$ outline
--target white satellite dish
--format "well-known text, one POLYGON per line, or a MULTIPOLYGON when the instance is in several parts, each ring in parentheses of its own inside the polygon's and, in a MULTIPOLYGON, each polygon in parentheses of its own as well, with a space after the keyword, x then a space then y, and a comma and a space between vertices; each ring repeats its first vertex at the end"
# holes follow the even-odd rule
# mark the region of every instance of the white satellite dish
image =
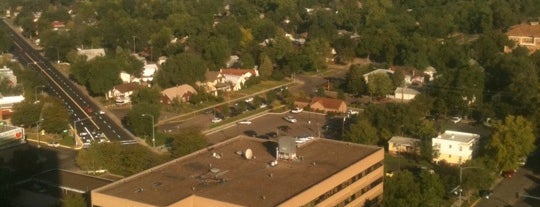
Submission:
POLYGON ((253 155, 253 154, 252 150, 248 148, 248 149, 245 150, 244 154, 245 158, 249 160, 252 159, 253 155))

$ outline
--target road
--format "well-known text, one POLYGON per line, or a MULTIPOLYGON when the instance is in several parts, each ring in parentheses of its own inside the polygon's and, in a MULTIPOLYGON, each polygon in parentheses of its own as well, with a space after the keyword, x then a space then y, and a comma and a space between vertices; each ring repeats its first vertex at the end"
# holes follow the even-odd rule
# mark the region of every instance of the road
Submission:
POLYGON ((133 135, 122 127, 120 123, 115 122, 106 114, 100 113, 101 107, 97 104, 80 89, 54 67, 49 60, 45 58, 37 51, 18 33, 3 20, 0 25, 10 36, 14 44, 13 54, 19 59, 20 63, 37 72, 47 81, 47 90, 51 95, 55 95, 63 101, 68 109, 71 113, 70 115, 77 132, 83 133, 83 139, 91 139, 98 138, 91 133, 93 132, 101 132, 111 141, 117 141, 123 143, 132 144, 136 143, 133 135))
POLYGON ((508 206, 519 207, 533 207, 540 206, 540 200, 538 199, 526 198, 522 195, 540 196, 540 175, 533 172, 534 171, 527 166, 526 167, 520 168, 515 175, 511 178, 506 178, 499 183, 493 190, 493 195, 488 199, 483 199, 478 202, 473 206, 477 207, 504 207, 508 206))

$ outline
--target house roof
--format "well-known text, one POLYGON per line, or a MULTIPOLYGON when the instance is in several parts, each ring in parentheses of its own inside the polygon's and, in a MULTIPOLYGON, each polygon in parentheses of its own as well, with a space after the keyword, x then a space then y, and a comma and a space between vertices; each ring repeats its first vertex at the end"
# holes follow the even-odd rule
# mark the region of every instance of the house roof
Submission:
POLYGON ((474 140, 478 139, 480 136, 480 135, 472 133, 463 132, 448 130, 447 130, 443 133, 433 139, 436 139, 449 140, 464 143, 469 143, 474 140))
POLYGON ((95 190, 92 192, 139 202, 143 205, 166 206, 194 195, 205 198, 229 203, 240 206, 276 206, 285 201, 357 162, 382 150, 382 148, 327 139, 317 139, 296 148, 296 153, 304 158, 294 162, 280 161, 278 165, 270 168, 268 163, 275 160, 275 151, 277 143, 272 141, 239 136, 176 159, 95 190), (252 150, 253 159, 247 160, 242 155, 248 149, 252 150), (316 162, 316 168, 311 164, 316 162), (265 195, 265 199, 260 198, 265 195))
POLYGON ((207 71, 205 74, 205 80, 211 82, 215 81, 218 77, 219 73, 218 71, 207 71))
POLYGON ((407 137, 398 136, 394 136, 387 142, 390 143, 405 145, 411 145, 415 143, 420 142, 420 139, 413 138, 407 137))
POLYGON ((122 93, 129 92, 127 91, 132 91, 140 88, 142 86, 138 83, 136 82, 132 82, 130 83, 126 83, 120 84, 114 87, 117 90, 122 93))
POLYGON ((168 88, 162 91, 161 93, 166 96, 170 99, 172 99, 176 97, 181 97, 188 93, 196 94, 197 93, 195 89, 191 86, 187 84, 184 84, 179 86, 168 88))
POLYGON ((540 37, 540 25, 536 24, 535 25, 526 23, 521 24, 512 26, 506 34, 509 36, 519 36, 536 37, 540 37))
POLYGON ((405 87, 406 88, 401 87, 397 87, 395 90, 395 94, 400 93, 407 94, 416 95, 420 94, 420 92, 414 89, 405 87))
POLYGON ((87 57, 87 60, 91 60, 99 56, 105 56, 105 50, 103 48, 100 48, 96 49, 78 49, 77 52, 79 55, 83 55, 87 57))
POLYGON ((221 74, 228 75, 241 76, 246 74, 247 73, 251 73, 252 76, 256 76, 257 74, 255 70, 253 69, 221 69, 221 74))
POLYGON ((329 98, 323 97, 314 97, 312 100, 311 104, 320 103, 324 108, 328 109, 332 109, 339 110, 340 106, 345 103, 343 100, 329 98))

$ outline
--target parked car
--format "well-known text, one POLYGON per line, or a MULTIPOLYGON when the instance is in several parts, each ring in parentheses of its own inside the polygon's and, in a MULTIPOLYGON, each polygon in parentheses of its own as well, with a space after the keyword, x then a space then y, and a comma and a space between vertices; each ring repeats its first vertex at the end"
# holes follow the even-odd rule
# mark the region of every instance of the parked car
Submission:
POLYGON ((525 166, 527 161, 527 157, 521 157, 520 159, 519 157, 518 164, 520 166, 525 166))
POLYGON ((222 119, 218 117, 214 117, 211 121, 213 123, 218 123, 222 121, 222 119))
POLYGON ((105 114, 105 111, 101 110, 100 109, 99 114, 103 114, 101 115, 105 114))
POLYGON ((285 119, 285 120, 291 123, 296 123, 297 122, 296 118, 295 118, 292 116, 287 116, 283 118, 285 119))
POLYGON ((250 125, 252 122, 249 120, 243 120, 236 123, 239 123, 237 124, 244 125, 250 125))
POLYGON ((246 101, 244 102, 248 103, 253 101, 254 100, 253 97, 250 97, 244 100, 246 101))
POLYGON ((350 115, 358 115, 359 113, 359 111, 353 110, 349 110, 346 112, 350 115))
POLYGON ((493 193, 493 191, 491 190, 481 190, 479 192, 479 196, 482 198, 487 199, 491 198, 490 197, 493 193))
POLYGON ((455 117, 451 117, 450 121, 454 123, 458 123, 463 119, 459 116, 453 116, 455 117))
POLYGON ((262 104, 258 107, 262 108, 266 108, 267 106, 268 105, 264 103, 260 103, 262 104))
POLYGON ((303 111, 303 109, 301 108, 296 108, 290 111, 293 113, 299 113, 303 111))
POLYGON ((518 170, 513 169, 515 170, 507 170, 502 172, 501 175, 502 177, 506 178, 510 178, 514 176, 517 171, 518 170))

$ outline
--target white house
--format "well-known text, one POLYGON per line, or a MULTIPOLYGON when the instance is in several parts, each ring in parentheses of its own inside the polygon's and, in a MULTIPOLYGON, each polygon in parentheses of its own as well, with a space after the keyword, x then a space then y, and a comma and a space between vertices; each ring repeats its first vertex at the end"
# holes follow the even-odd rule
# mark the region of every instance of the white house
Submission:
POLYGON ((416 95, 420 94, 420 92, 414 89, 405 87, 397 87, 394 92, 394 95, 389 95, 386 97, 391 98, 392 98, 396 100, 403 101, 409 101, 415 98, 416 96, 416 95))
POLYGON ((98 48, 96 49, 77 49, 77 54, 80 55, 85 56, 88 58, 85 60, 89 61, 97 57, 104 56, 105 56, 105 50, 102 48, 98 48))
POLYGON ((218 79, 223 78, 225 82, 230 84, 233 91, 237 91, 241 89, 249 78, 259 76, 258 70, 256 69, 220 69, 220 74, 219 72, 218 79))
POLYGON ((446 130, 445 132, 432 139, 432 145, 434 154, 433 159, 434 162, 439 162, 444 160, 446 163, 453 164, 460 164, 472 159, 472 158, 478 148, 477 144, 481 135, 476 134, 456 131, 446 130))
POLYGON ((139 83, 135 82, 131 82, 129 83, 124 83, 114 86, 111 90, 106 93, 106 98, 109 99, 115 99, 116 104, 123 104, 130 103, 131 101, 131 95, 138 89, 142 87, 139 83))
POLYGON ((388 150, 390 154, 419 154, 420 152, 420 139, 398 136, 393 136, 388 142, 388 150))
POLYGON ((157 71, 158 70, 158 66, 155 64, 146 64, 143 69, 142 76, 142 81, 149 82, 153 80, 154 75, 157 71))
POLYGON ((221 76, 220 72, 216 71, 207 71, 205 74, 205 80, 203 81, 197 81, 196 84, 199 87, 205 90, 206 92, 215 96, 217 96, 219 91, 230 91, 230 84, 227 84, 223 76, 221 76))

